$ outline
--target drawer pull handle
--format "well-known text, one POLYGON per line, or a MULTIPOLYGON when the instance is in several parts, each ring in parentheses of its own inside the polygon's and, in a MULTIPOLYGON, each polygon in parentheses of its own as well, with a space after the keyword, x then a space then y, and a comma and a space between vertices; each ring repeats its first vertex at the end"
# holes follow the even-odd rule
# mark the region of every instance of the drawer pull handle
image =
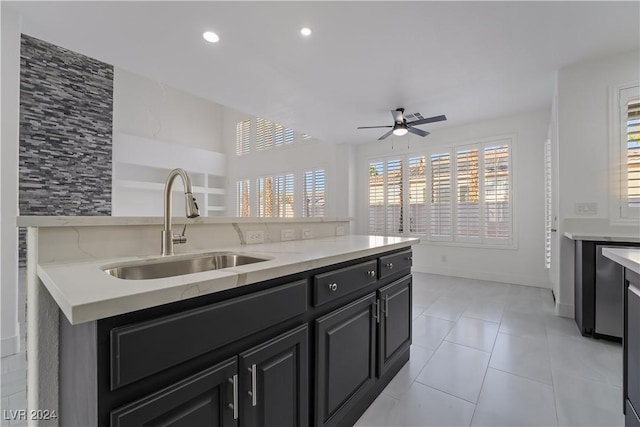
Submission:
POLYGON ((393 269, 393 263, 387 263, 386 265, 388 269, 393 269))
POLYGON ((233 402, 228 405, 229 408, 233 410, 233 416, 234 420, 238 419, 238 375, 236 374, 231 378, 229 378, 229 382, 233 384, 233 402))
POLYGON ((330 283, 328 286, 329 289, 334 292, 336 291, 338 287, 337 283, 330 283))
POLYGON ((380 305, 379 300, 377 300, 374 302, 374 306, 373 317, 376 321, 376 323, 380 323, 380 305))
POLYGON ((375 270, 372 270, 368 271, 368 276, 371 277, 375 277, 375 270))
POLYGON ((252 364, 251 368, 247 369, 251 372, 251 389, 252 390, 248 391, 248 395, 252 397, 252 406, 257 406, 257 368, 256 364, 252 364))
POLYGON ((405 258, 407 259, 405 260, 412 261, 412 256, 409 256, 405 258))

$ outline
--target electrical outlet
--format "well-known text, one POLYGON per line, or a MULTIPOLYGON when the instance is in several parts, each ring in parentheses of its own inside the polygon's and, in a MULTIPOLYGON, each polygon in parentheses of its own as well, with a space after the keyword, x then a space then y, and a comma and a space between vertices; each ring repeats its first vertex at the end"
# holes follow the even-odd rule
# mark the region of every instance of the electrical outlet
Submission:
POLYGON ((309 239, 313 238, 313 231, 310 229, 303 229, 302 232, 302 238, 305 239, 309 239))
POLYGON ((247 231, 246 234, 246 243, 249 244, 254 244, 263 243, 264 241, 264 231, 260 230, 257 230, 253 231, 247 231))
POLYGON ((345 227, 343 226, 336 226, 335 233, 336 236, 344 236, 345 234, 345 227))
POLYGON ((293 229, 283 229, 281 232, 281 240, 283 241, 287 241, 294 240, 295 238, 295 230, 293 229))

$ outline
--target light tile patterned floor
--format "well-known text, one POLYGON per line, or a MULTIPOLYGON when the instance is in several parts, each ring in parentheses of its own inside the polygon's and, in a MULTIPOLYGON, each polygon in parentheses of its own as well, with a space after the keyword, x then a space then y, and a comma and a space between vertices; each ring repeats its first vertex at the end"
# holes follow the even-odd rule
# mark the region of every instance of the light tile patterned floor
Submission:
MULTIPOLYGON (((549 290, 491 282, 414 273, 413 342, 410 360, 359 420, 355 426, 519 426, 623 426, 622 403, 622 353, 620 344, 581 337, 574 320, 554 316, 552 296, 549 290)), ((26 358, 24 352, 1 359, 1 414, 6 410, 26 409, 26 358)), ((27 425, 24 421, 0 419, 0 425, 9 427, 27 425)))
POLYGON ((610 426, 623 426, 622 401, 622 349, 620 344, 581 337, 574 320, 555 316, 551 290, 419 273, 414 273, 413 342, 410 361, 391 382, 356 424, 357 427, 374 426, 610 426))

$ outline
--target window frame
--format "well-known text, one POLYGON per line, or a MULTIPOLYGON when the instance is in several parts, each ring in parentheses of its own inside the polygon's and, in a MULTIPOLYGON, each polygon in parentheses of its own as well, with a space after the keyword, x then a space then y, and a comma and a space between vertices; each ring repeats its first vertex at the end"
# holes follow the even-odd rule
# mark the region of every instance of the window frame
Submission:
MULTIPOLYGON (((517 249, 517 202, 516 198, 517 172, 514 167, 517 159, 517 141, 515 133, 490 137, 466 142, 443 145, 425 150, 407 152, 401 155, 389 155, 370 157, 366 160, 367 171, 375 163, 383 162, 385 189, 387 181, 387 174, 386 165, 389 160, 400 159, 408 166, 410 159, 425 157, 425 197, 427 205, 426 233, 418 233, 410 231, 409 217, 411 213, 409 202, 409 174, 403 173, 403 185, 407 190, 404 199, 404 216, 403 233, 388 233, 385 226, 385 232, 378 231, 377 233, 392 236, 400 236, 417 237, 430 244, 436 244, 450 246, 493 248, 500 249, 517 249), (484 196, 485 188, 484 184, 485 174, 484 163, 485 151, 487 147, 495 146, 505 144, 509 147, 508 177, 510 218, 508 239, 497 239, 486 236, 484 214, 486 207, 484 196), (457 193, 456 152, 468 147, 479 147, 480 161, 478 167, 478 173, 482 184, 478 190, 481 197, 480 208, 480 238, 456 238, 457 193), (449 153, 449 169, 452 180, 450 187, 451 225, 451 236, 432 235, 431 218, 432 213, 431 202, 431 155, 449 153)), ((364 199, 367 231, 371 233, 369 204, 370 200, 370 181, 367 175, 367 190, 364 199)))
POLYGON ((640 208, 629 208, 626 195, 627 191, 627 112, 622 113, 622 106, 634 99, 640 99, 640 81, 635 81, 610 88, 610 157, 609 172, 610 180, 610 204, 609 216, 611 225, 637 225, 640 217, 640 208))

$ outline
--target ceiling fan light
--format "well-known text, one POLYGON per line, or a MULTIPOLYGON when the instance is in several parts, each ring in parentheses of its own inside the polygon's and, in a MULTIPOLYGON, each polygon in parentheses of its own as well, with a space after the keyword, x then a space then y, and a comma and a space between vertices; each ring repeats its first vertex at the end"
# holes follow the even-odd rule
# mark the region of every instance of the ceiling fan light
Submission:
POLYGON ((393 128, 393 134, 397 136, 402 136, 408 133, 408 129, 405 127, 398 127, 400 126, 393 128))

